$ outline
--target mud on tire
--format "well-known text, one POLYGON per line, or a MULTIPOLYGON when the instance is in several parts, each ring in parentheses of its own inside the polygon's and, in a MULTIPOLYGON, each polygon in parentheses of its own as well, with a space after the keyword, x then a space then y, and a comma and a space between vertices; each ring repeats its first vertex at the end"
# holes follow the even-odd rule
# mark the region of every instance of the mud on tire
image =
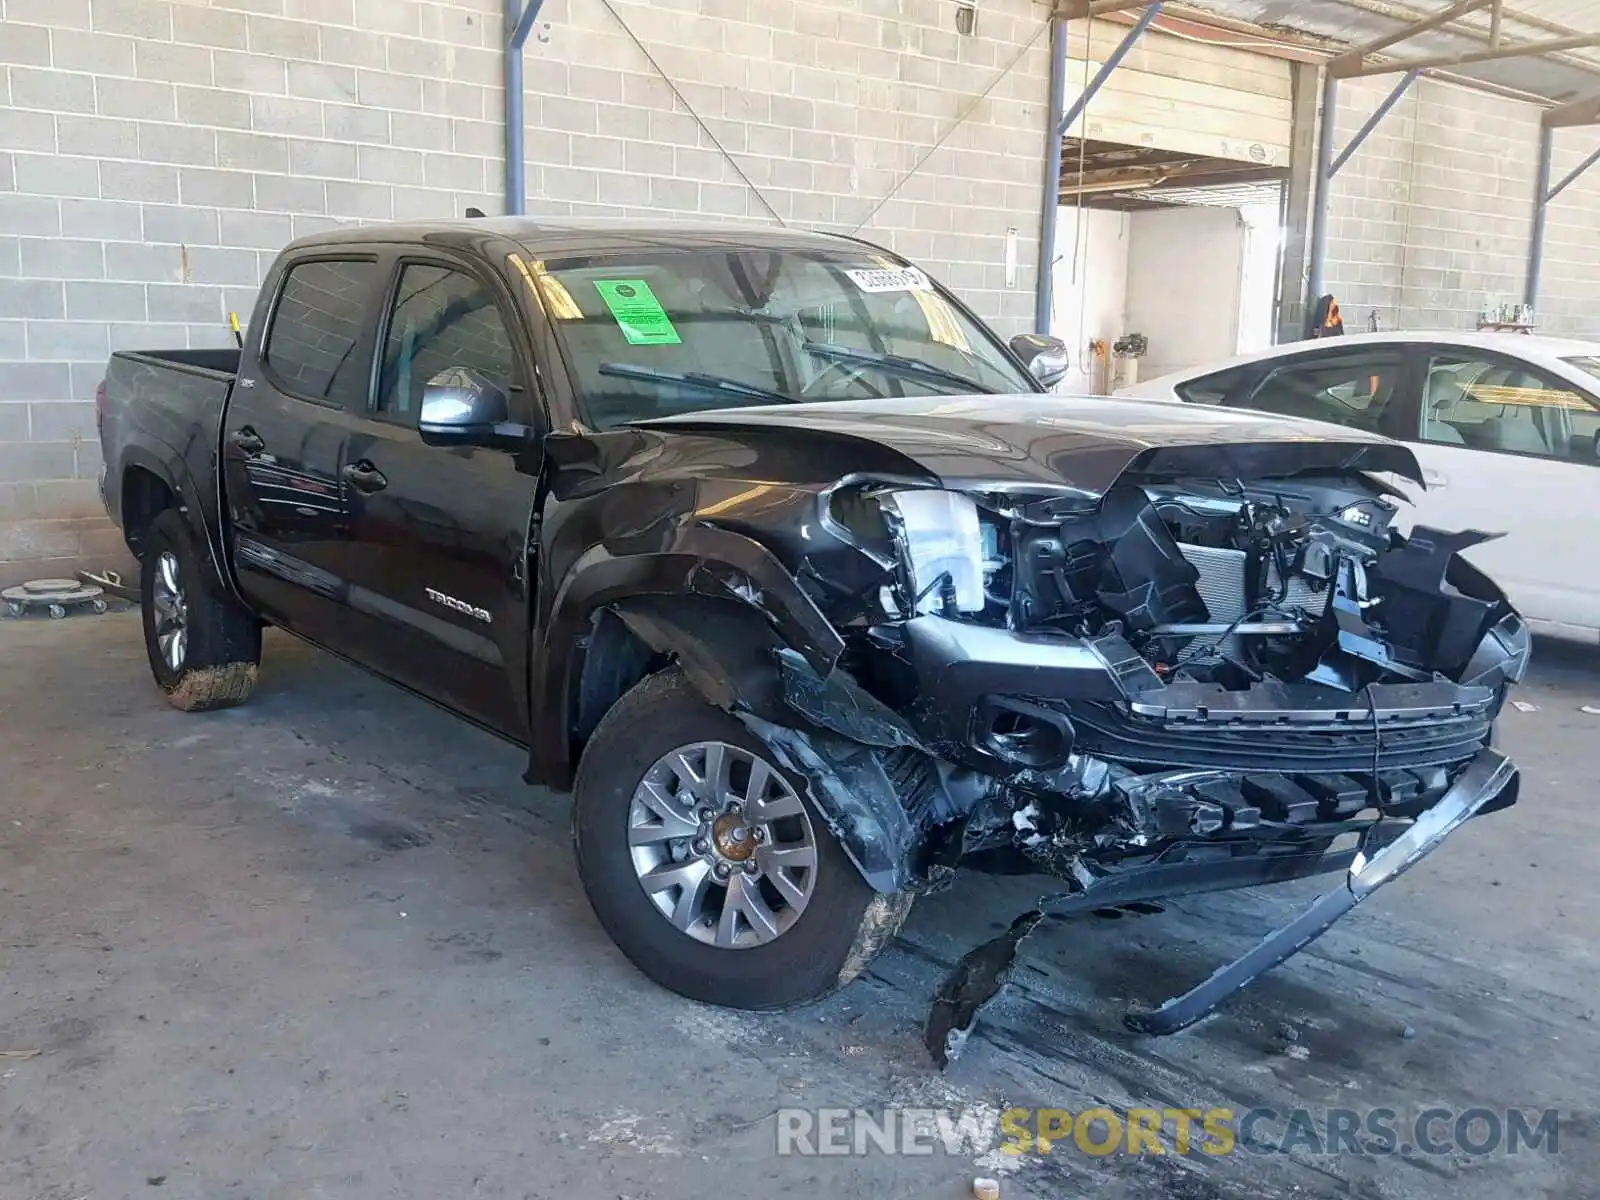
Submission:
POLYGON ((170 508, 157 515, 146 536, 141 566, 141 604, 146 648, 154 679, 174 708, 191 712, 230 707, 244 702, 254 689, 261 652, 261 623, 227 594, 205 555, 196 546, 181 513, 170 508), (174 651, 174 634, 180 639, 174 651))
POLYGON ((771 1010, 814 1001, 857 976, 897 932, 911 905, 910 894, 878 895, 867 884, 807 797, 803 783, 782 770, 737 718, 703 700, 674 667, 635 685, 604 717, 585 749, 575 785, 574 840, 580 878, 599 921, 627 958, 648 977, 672 991, 695 1000, 740 1009, 771 1010), (815 872, 807 899, 787 927, 765 942, 732 949, 710 943, 682 930, 648 895, 633 853, 636 792, 650 772, 678 748, 720 744, 735 754, 753 756, 787 784, 804 809, 815 850, 815 872))

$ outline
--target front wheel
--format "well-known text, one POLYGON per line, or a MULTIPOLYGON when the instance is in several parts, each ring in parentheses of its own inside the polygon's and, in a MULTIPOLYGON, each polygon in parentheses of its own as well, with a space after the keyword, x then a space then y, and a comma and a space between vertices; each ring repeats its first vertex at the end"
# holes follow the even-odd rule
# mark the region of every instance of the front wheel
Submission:
POLYGON ((692 999, 740 1009, 773 1009, 812 1001, 854 978, 895 934, 911 904, 909 895, 883 896, 873 892, 803 793, 803 786, 769 758, 769 751, 737 719, 703 700, 675 668, 644 680, 609 711, 585 749, 575 787, 574 837, 580 877, 598 919, 628 959, 655 982, 692 999))
POLYGON ((152 674, 171 704, 182 711, 201 711, 243 704, 254 688, 261 651, 261 624, 226 593, 194 541, 180 512, 169 508, 155 518, 146 537, 140 578, 144 634, 152 674))

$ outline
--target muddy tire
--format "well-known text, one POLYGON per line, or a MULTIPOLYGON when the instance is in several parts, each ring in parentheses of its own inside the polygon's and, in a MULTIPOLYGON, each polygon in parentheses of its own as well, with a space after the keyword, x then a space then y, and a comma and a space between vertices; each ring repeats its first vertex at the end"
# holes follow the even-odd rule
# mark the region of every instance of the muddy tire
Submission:
POLYGON ((656 983, 693 1000, 739 1009, 771 1010, 814 1001, 854 978, 893 937, 910 907, 910 895, 880 896, 870 888, 807 798, 802 782, 782 770, 738 719, 704 701, 674 668, 635 685, 604 717, 585 749, 575 785, 574 840, 580 878, 601 925, 631 962, 656 983))
POLYGON ((204 554, 198 550, 180 512, 170 508, 156 516, 146 536, 141 569, 141 602, 146 649, 154 679, 174 708, 191 712, 230 707, 243 703, 254 689, 261 652, 261 624, 224 590, 204 554))

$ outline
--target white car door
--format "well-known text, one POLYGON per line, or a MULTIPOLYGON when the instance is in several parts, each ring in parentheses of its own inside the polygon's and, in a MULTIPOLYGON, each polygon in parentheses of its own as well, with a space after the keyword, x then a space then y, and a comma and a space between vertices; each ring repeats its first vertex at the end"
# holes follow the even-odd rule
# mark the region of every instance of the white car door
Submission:
POLYGON ((1416 504, 1402 530, 1414 523, 1445 529, 1475 529, 1507 535, 1464 552, 1466 557, 1503 587, 1528 620, 1552 632, 1580 633, 1600 629, 1600 467, 1595 438, 1600 425, 1600 403, 1562 380, 1516 359, 1466 347, 1425 346, 1417 430, 1409 436, 1428 483, 1427 491, 1414 490, 1416 504))

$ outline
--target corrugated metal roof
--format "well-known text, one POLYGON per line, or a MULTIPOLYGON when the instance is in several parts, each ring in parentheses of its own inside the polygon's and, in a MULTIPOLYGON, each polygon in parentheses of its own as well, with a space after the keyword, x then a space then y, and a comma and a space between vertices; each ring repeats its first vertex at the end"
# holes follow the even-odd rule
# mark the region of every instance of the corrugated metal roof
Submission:
POLYGON ((1589 31, 1600 27, 1600 3, 1595 0, 1514 0, 1513 8, 1533 17, 1568 26, 1581 31, 1589 31))
MULTIPOLYGON (((1206 13, 1270 30, 1300 34, 1342 46, 1358 45, 1397 31, 1407 23, 1439 12, 1450 6, 1443 0, 1238 0, 1186 0, 1168 10, 1206 13)), ((1600 94, 1600 47, 1581 50, 1449 67, 1450 75, 1561 102, 1600 94)), ((1511 42, 1543 41, 1571 34, 1600 33, 1600 0, 1507 0, 1502 19, 1502 37, 1511 42)), ((1385 52, 1391 58, 1428 57, 1483 49, 1487 46, 1489 19, 1487 10, 1469 15, 1445 29, 1423 32, 1385 52)))

